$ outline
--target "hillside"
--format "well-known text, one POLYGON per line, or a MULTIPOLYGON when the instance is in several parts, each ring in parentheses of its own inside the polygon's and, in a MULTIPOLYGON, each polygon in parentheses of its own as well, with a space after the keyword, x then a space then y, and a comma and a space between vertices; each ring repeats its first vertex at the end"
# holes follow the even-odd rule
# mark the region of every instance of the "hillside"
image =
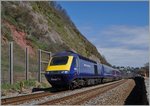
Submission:
POLYGON ((14 55, 16 55, 15 62, 16 62, 15 66, 18 71, 24 70, 24 58, 23 56, 25 47, 27 46, 29 47, 30 55, 30 64, 34 63, 35 64, 31 66, 30 70, 37 70, 37 67, 34 62, 37 61, 37 49, 40 49, 39 48, 44 50, 51 51, 52 53, 61 51, 66 50, 72 50, 84 56, 105 64, 107 64, 105 58, 101 56, 101 54, 97 51, 96 47, 85 38, 79 31, 75 26, 63 8, 55 2, 42 1, 6 1, 2 1, 1 9, 2 37, 2 71, 7 71, 8 69, 8 42, 10 41, 14 41, 14 48, 15 52, 14 55))

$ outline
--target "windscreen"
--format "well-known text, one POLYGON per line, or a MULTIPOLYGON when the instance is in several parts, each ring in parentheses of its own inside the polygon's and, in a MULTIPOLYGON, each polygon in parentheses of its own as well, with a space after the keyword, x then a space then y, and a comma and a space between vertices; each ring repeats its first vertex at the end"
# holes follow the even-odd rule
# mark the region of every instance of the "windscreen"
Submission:
POLYGON ((62 56, 60 57, 53 57, 51 61, 50 66, 57 65, 63 65, 67 64, 68 58, 68 56, 62 56))

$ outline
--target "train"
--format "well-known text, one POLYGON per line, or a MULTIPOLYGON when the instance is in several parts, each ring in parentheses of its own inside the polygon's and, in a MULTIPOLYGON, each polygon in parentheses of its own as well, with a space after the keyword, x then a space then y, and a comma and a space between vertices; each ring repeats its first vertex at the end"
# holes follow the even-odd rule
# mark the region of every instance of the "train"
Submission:
POLYGON ((111 67, 97 62, 72 51, 64 51, 52 55, 52 56, 48 64, 47 68, 45 72, 45 76, 48 82, 55 88, 63 87, 67 87, 70 89, 80 88, 86 86, 98 84, 103 83, 108 81, 112 81, 121 79, 121 72, 117 69, 115 69, 111 67))

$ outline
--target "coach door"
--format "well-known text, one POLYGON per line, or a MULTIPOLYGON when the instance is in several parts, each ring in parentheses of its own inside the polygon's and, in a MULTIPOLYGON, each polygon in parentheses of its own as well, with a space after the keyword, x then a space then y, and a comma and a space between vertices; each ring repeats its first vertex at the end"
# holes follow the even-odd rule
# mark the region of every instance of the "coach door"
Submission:
POLYGON ((77 73, 78 75, 79 73, 80 68, 79 59, 77 58, 75 58, 75 69, 77 73))
POLYGON ((94 69, 95 75, 98 75, 98 70, 97 65, 94 65, 94 69))

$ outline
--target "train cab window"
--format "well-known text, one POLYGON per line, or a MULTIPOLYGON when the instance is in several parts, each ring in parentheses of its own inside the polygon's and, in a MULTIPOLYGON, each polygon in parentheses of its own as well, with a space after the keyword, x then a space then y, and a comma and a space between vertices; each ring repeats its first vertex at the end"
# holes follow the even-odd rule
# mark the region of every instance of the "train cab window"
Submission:
POLYGON ((68 60, 68 56, 62 56, 60 57, 53 57, 50 64, 51 66, 54 65, 63 65, 67 64, 68 60))

